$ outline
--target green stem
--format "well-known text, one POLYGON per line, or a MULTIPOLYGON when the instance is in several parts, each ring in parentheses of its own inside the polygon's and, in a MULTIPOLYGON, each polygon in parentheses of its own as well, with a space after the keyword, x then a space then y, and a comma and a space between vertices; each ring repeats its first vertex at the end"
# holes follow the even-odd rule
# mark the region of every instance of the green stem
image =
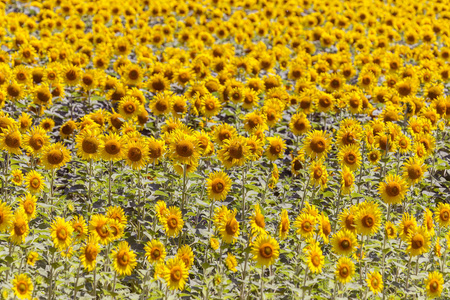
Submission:
POLYGON ((112 192, 111 188, 112 182, 112 171, 113 163, 111 159, 109 162, 108 185, 108 206, 111 206, 112 202, 112 192))
POLYGON ((187 166, 185 163, 183 166, 183 183, 182 188, 183 186, 182 195, 182 200, 181 207, 181 211, 183 211, 186 199, 186 187, 187 185, 186 180, 187 170, 187 166))
POLYGON ((77 272, 76 278, 74 286, 74 292, 73 299, 76 299, 77 291, 77 286, 80 273, 81 266, 82 264, 80 260, 79 266, 77 272))
POLYGON ((410 255, 410 258, 408 262, 408 269, 406 281, 406 291, 408 290, 409 286, 409 281, 410 275, 411 265, 412 255, 410 255))
POLYGON ((308 268, 305 268, 305 275, 303 280, 302 291, 302 300, 304 299, 306 292, 305 294, 306 287, 306 283, 308 272, 308 268))
POLYGON ((260 299, 263 300, 264 300, 264 279, 263 281, 264 275, 264 265, 262 265, 261 270, 261 284, 260 288, 261 292, 261 296, 260 299))

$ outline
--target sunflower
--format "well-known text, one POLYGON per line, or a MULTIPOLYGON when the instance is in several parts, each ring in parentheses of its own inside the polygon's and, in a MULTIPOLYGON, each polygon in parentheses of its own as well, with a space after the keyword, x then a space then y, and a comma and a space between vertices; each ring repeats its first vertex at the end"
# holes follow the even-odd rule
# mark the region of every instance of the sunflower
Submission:
POLYGON ((331 146, 330 137, 325 131, 314 130, 309 132, 305 138, 303 148, 306 154, 312 158, 317 158, 319 159, 326 156, 331 146))
POLYGON ((25 146, 26 151, 34 155, 36 155, 40 153, 47 145, 49 141, 49 137, 47 136, 46 132, 43 128, 39 127, 33 127, 24 137, 23 141, 25 146))
POLYGON ((237 212, 235 210, 229 211, 225 208, 222 213, 215 216, 215 221, 214 219, 215 224, 218 224, 218 229, 222 237, 223 242, 232 244, 236 241, 239 234, 239 223, 235 217, 237 212))
POLYGON ((95 270, 94 269, 96 265, 96 258, 100 251, 100 247, 99 247, 97 238, 96 237, 91 235, 87 240, 85 244, 80 248, 80 260, 83 265, 85 270, 89 272, 93 270, 95 270))
POLYGON ((170 81, 166 78, 165 78, 163 74, 160 73, 152 75, 148 80, 147 83, 147 87, 150 92, 157 93, 164 92, 164 91, 169 89, 170 87, 170 81))
POLYGON ((334 235, 331 242, 333 251, 334 252, 339 255, 343 255, 350 256, 355 250, 358 245, 357 243, 356 234, 353 232, 346 229, 342 229, 334 235))
POLYGON ((4 202, 0 202, 0 232, 4 233, 8 232, 13 221, 13 215, 11 211, 11 207, 6 203, 4 202))
POLYGON ((7 127, 7 129, 0 133, 0 150, 6 150, 8 153, 20 155, 22 152, 21 148, 23 143, 22 140, 22 136, 19 129, 17 125, 12 125, 7 127))
POLYGON ((367 235, 371 236, 377 233, 381 224, 381 212, 378 206, 375 202, 367 202, 361 204, 359 209, 355 216, 355 221, 357 232, 358 234, 367 235))
POLYGON ((161 224, 162 222, 163 224, 163 220, 166 218, 169 211, 168 210, 165 202, 163 201, 158 201, 154 206, 156 214, 157 217, 161 224))
POLYGON ((301 235, 302 237, 306 239, 311 237, 314 235, 314 231, 316 223, 316 218, 310 214, 306 213, 301 213, 296 219, 294 223, 294 227, 297 228, 296 233, 301 235))
POLYGON ((424 280, 424 283, 426 288, 427 296, 430 298, 439 298, 443 290, 444 281, 443 274, 442 274, 437 271, 435 271, 433 272, 428 273, 428 277, 424 280))
POLYGON ((123 210, 120 206, 113 206, 115 207, 110 207, 107 209, 106 216, 109 219, 115 220, 122 225, 125 226, 127 225, 127 218, 123 210))
POLYGON ((336 266, 335 275, 337 280, 343 284, 345 284, 351 281, 355 271, 354 263, 347 257, 341 257, 338 261, 336 266))
POLYGON ((36 206, 37 198, 29 193, 25 194, 27 195, 21 197, 19 201, 20 201, 20 206, 26 214, 29 221, 33 219, 35 217, 36 213, 36 206))
POLYGON ((95 160, 99 159, 100 155, 100 151, 99 150, 103 142, 101 138, 99 130, 94 126, 90 126, 84 128, 76 137, 75 141, 76 141, 77 154, 84 160, 91 160, 89 159, 95 160))
POLYGON ((402 217, 402 219, 398 227, 399 234, 400 238, 404 241, 407 241, 410 234, 411 233, 415 231, 417 227, 417 222, 414 216, 407 214, 409 213, 404 213, 402 217))
POLYGON ((14 80, 12 80, 5 84, 4 90, 6 91, 6 95, 8 99, 13 100, 19 100, 23 98, 25 93, 25 88, 23 84, 21 84, 14 80))
POLYGON ((136 255, 130 248, 126 241, 122 241, 111 253, 111 258, 113 262, 114 270, 120 275, 125 275, 130 276, 137 264, 136 255))
POLYGON ((55 245, 55 247, 59 249, 61 251, 65 250, 71 245, 73 229, 70 223, 65 221, 64 218, 57 217, 55 221, 51 223, 51 236, 55 245))
POLYGON ((33 251, 29 252, 29 253, 27 257, 27 264, 31 266, 34 266, 37 260, 39 260, 39 254, 37 252, 33 251))
POLYGON ((440 202, 438 205, 437 209, 435 212, 435 216, 434 218, 435 220, 439 225, 440 226, 445 228, 449 226, 450 224, 450 204, 440 202))
POLYGON ((67 65, 66 67, 65 65, 61 71, 61 77, 66 85, 71 86, 75 86, 81 81, 82 75, 82 69, 77 66, 71 65, 67 65))
POLYGON ((222 106, 220 103, 219 99, 208 93, 200 98, 201 102, 201 112, 205 117, 210 118, 219 114, 222 108, 222 106))
POLYGON ((318 225, 319 232, 319 236, 323 239, 325 244, 328 244, 329 242, 329 236, 331 233, 331 224, 328 217, 322 212, 317 218, 319 226, 318 225))
POLYGON ((19 130, 22 132, 20 133, 25 133, 31 126, 33 122, 33 121, 30 115, 24 112, 22 112, 17 121, 18 121, 19 125, 19 130))
POLYGON ((114 241, 119 239, 123 237, 124 233, 124 229, 125 229, 124 225, 123 225, 116 220, 114 219, 108 219, 108 226, 111 233, 111 241, 114 241))
POLYGON ((74 216, 70 223, 73 229, 74 234, 74 238, 77 240, 84 240, 88 233, 88 228, 85 219, 81 215, 79 216, 74 216))
POLYGON ((282 240, 286 239, 289 233, 290 227, 290 223, 287 210, 285 209, 283 209, 281 213, 280 221, 279 226, 279 236, 280 240, 282 240))
POLYGON ((390 222, 386 222, 385 227, 385 233, 388 238, 389 239, 393 239, 397 237, 397 229, 395 225, 392 222, 388 221, 390 222))
POLYGON ((423 175, 427 168, 426 165, 424 165, 422 160, 415 157, 411 157, 404 163, 403 170, 403 178, 407 181, 408 185, 412 186, 413 185, 418 183, 422 179, 423 175))
POLYGON ((193 264, 194 260, 194 254, 190 246, 188 245, 184 245, 180 248, 178 249, 176 257, 177 257, 183 261, 184 262, 187 269, 190 269, 193 264))
POLYGON ((262 129, 267 131, 268 127, 266 123, 266 115, 261 113, 258 111, 254 111, 245 115, 244 120, 244 129, 249 133, 254 133, 258 128, 262 128, 262 129))
POLYGON ((257 266, 269 266, 273 264, 279 255, 279 245, 277 241, 273 238, 268 235, 264 234, 259 236, 258 236, 252 246, 251 252, 253 255, 253 260, 257 260, 256 261, 257 266))
POLYGON ((354 184, 354 175, 352 171, 346 166, 344 164, 343 168, 340 173, 341 175, 341 193, 344 195, 351 194, 354 184))
POLYGON ((427 208, 426 207, 423 217, 423 225, 426 229, 428 233, 430 236, 431 237, 435 235, 435 232, 433 220, 433 213, 427 208))
POLYGON ((165 218, 161 220, 166 231, 166 234, 170 237, 175 237, 179 235, 182 230, 184 223, 182 216, 182 213, 180 209, 174 206, 169 207, 169 208, 165 218))
POLYGON ((223 201, 226 197, 231 188, 232 182, 228 175, 222 171, 218 172, 210 173, 209 177, 208 177, 206 186, 207 186, 208 195, 209 199, 219 201, 223 201))
POLYGON ((405 135, 403 134, 402 134, 398 136, 396 142, 396 148, 398 148, 400 153, 403 154, 408 154, 411 150, 412 149, 411 144, 411 139, 405 135))
POLYGON ((147 259, 150 263, 154 263, 163 262, 166 256, 166 251, 164 246, 160 241, 156 240, 152 240, 148 242, 144 248, 145 252, 145 255, 147 259))
POLYGON ((297 136, 303 135, 311 129, 311 125, 309 120, 307 119, 305 114, 303 113, 297 113, 292 116, 290 121, 289 126, 293 134, 297 136))
POLYGON ((261 212, 261 210, 259 204, 254 205, 254 213, 250 218, 251 231, 254 236, 262 234, 266 234, 265 226, 266 226, 264 218, 264 216, 261 212))
POLYGON ((218 152, 218 156, 221 161, 226 169, 231 168, 235 166, 242 166, 246 161, 249 157, 249 148, 246 141, 246 138, 240 136, 236 136, 229 139, 224 140, 221 148, 218 152))
POLYGON ((118 107, 118 111, 121 116, 126 120, 128 120, 138 116, 141 110, 141 107, 139 102, 138 99, 132 96, 123 96, 119 102, 118 107))
POLYGON ((40 159, 44 166, 47 170, 59 169, 65 165, 70 161, 71 157, 70 152, 62 143, 58 142, 59 143, 52 144, 46 147, 42 151, 40 159))
POLYGON ((31 299, 33 290, 33 284, 30 278, 25 274, 16 274, 14 278, 12 284, 13 285, 12 290, 13 290, 16 297, 20 299, 31 299))
POLYGON ((430 237, 425 227, 419 227, 412 231, 408 234, 407 242, 408 248, 407 246, 406 252, 413 256, 421 255, 422 254, 428 252, 430 246, 431 240, 430 242, 430 237))
POLYGON ((349 208, 351 209, 346 209, 341 212, 339 216, 341 226, 346 229, 353 232, 356 232, 356 229, 355 216, 357 212, 357 206, 353 206, 349 208))
POLYGON ((374 294, 378 294, 382 292, 383 288, 383 282, 382 277, 380 273, 376 271, 373 272, 369 273, 368 274, 366 280, 367 283, 369 288, 374 294))
POLYGON ((22 171, 18 169, 16 169, 11 172, 12 181, 15 185, 20 186, 21 186, 24 178, 22 171))
POLYGON ((60 130, 60 136, 63 140, 64 139, 71 137, 74 132, 77 128, 77 124, 72 120, 69 120, 65 122, 65 123, 61 125, 60 130))
POLYGON ((29 232, 29 226, 26 213, 21 209, 17 209, 14 214, 10 228, 10 238, 12 243, 16 244, 20 244, 25 242, 25 238, 28 236, 29 232))
POLYGON ((131 168, 135 170, 139 170, 143 168, 146 164, 148 159, 148 149, 147 145, 143 142, 139 141, 131 141, 126 144, 123 151, 124 151, 124 157, 127 165, 131 167, 131 168))
POLYGON ((186 114, 188 109, 187 104, 187 99, 182 95, 175 95, 173 96, 172 97, 172 102, 171 100, 170 110, 172 114, 175 118, 181 118, 186 114))
POLYGON ((325 258, 324 258, 322 250, 317 245, 313 245, 308 249, 307 253, 306 262, 309 269, 312 273, 321 273, 323 267, 325 263, 325 258))
POLYGON ((236 136, 237 135, 236 128, 226 123, 224 123, 215 127, 212 134, 213 141, 220 145, 222 145, 223 144, 225 140, 230 139, 236 136))
POLYGON ((197 161, 200 155, 199 152, 199 147, 198 140, 192 135, 186 133, 178 129, 171 133, 171 138, 169 146, 170 151, 169 155, 171 159, 180 164, 192 164, 197 161))
POLYGON ((286 148, 286 147, 285 143, 281 137, 277 136, 273 137, 269 137, 267 138, 268 142, 268 145, 265 152, 266 157, 271 161, 274 161, 279 158, 283 158, 282 157, 286 148))
POLYGON ((26 175, 25 180, 26 186, 29 191, 33 194, 37 194, 41 192, 44 189, 45 185, 44 177, 36 171, 32 170, 26 175))
POLYGON ((227 258, 226 256, 225 263, 226 265, 230 271, 235 272, 237 271, 236 267, 238 264, 236 258, 233 254, 229 253, 228 252, 227 258))
POLYGON ((368 160, 372 163, 370 164, 377 164, 378 162, 381 158, 381 152, 379 150, 375 149, 372 149, 367 155, 368 160))
POLYGON ((124 153, 124 142, 123 137, 120 136, 115 133, 108 133, 110 134, 104 136, 103 139, 103 143, 100 144, 99 148, 99 152, 102 159, 108 161, 118 161, 122 159, 123 159, 124 153))
POLYGON ((406 183, 400 176, 396 175, 388 174, 384 182, 379 183, 379 193, 384 202, 388 204, 397 204, 401 202, 405 196, 407 188, 406 183))
POLYGON ((89 230, 90 234, 97 238, 102 245, 106 245, 111 242, 112 238, 112 234, 110 229, 108 225, 108 218, 103 215, 97 214, 98 215, 93 215, 89 223, 89 230))
POLYGON ((163 276, 167 284, 171 290, 183 290, 187 280, 188 280, 188 269, 180 258, 176 257, 168 260, 166 264, 163 276))
POLYGON ((352 145, 347 145, 342 147, 339 152, 338 155, 338 159, 341 165, 345 165, 346 166, 352 171, 358 169, 361 163, 361 155, 359 149, 359 145, 355 144, 350 144, 352 145))
POLYGON ((321 186, 322 190, 326 188, 326 184, 328 179, 328 173, 326 167, 323 163, 321 159, 312 162, 310 168, 310 180, 314 185, 315 186, 321 186))

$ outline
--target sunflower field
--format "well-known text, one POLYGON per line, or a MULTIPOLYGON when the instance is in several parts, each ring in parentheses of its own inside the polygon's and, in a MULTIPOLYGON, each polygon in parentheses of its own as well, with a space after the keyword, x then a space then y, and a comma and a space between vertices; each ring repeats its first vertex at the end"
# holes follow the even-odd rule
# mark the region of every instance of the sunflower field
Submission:
POLYGON ((0 137, 0 299, 450 299, 450 126, 450 0, 377 0, 87 0, 1 0, 0 5, 0 137))

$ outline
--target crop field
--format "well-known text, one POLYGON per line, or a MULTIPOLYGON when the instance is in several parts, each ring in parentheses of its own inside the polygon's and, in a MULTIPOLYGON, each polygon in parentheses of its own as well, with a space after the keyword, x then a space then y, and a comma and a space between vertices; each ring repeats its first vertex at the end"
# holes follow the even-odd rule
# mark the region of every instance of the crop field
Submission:
POLYGON ((4 0, 0 2, 0 188, 0 299, 384 299, 450 299, 450 112, 450 1, 312 0, 58 0, 28 1, 4 0))

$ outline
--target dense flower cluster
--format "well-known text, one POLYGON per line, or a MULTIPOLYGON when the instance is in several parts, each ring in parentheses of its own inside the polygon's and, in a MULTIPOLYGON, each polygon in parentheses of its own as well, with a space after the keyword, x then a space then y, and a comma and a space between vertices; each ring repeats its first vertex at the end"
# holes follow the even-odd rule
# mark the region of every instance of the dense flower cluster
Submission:
POLYGON ((418 295, 433 298, 450 294, 447 255, 450 247, 449 158, 450 100, 447 96, 450 79, 450 13, 448 0, 413 1, 277 0, 136 1, 24 0, 0 2, 0 106, 1 197, 0 202, 0 288, 4 299, 63 299, 81 297, 163 298, 242 299, 273 297, 278 299, 386 297, 404 299, 418 295))

